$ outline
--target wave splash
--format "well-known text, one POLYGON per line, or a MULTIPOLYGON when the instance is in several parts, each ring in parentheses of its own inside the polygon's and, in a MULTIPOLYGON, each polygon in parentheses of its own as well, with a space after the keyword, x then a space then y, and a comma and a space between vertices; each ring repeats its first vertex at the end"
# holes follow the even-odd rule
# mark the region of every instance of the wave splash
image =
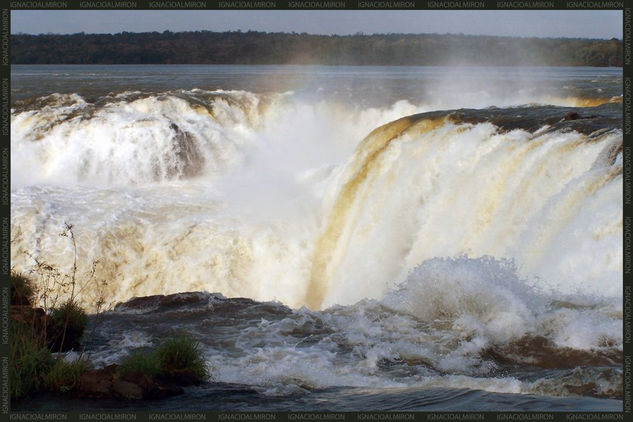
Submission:
POLYGON ((618 397, 622 390, 621 371, 613 367, 621 363, 621 323, 608 302, 581 305, 557 302, 532 290, 518 277, 511 263, 487 257, 475 259, 461 257, 429 260, 417 267, 400 287, 380 300, 364 300, 352 305, 331 307, 322 311, 312 311, 304 307, 293 310, 275 302, 257 302, 247 299, 228 299, 220 295, 194 293, 134 299, 105 314, 104 330, 95 341, 94 359, 105 365, 116 361, 135 347, 147 346, 176 325, 193 332, 201 339, 216 381, 250 385, 267 395, 299 394, 335 386, 385 388, 470 388, 502 393, 544 394, 554 396, 582 394, 603 397, 618 397), (123 322, 129 325, 137 341, 132 343, 119 332, 123 322), (120 321, 109 329, 108 319, 120 321))

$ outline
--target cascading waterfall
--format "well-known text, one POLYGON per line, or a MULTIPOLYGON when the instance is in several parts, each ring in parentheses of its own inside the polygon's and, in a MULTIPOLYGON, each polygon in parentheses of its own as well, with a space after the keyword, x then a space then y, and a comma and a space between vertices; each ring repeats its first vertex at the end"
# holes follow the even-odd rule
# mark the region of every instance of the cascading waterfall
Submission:
POLYGON ((403 280, 415 266, 433 257, 490 256, 515 260, 521 275, 538 278, 537 287, 565 293, 582 292, 618 297, 621 293, 621 159, 617 159, 622 135, 618 129, 591 135, 562 129, 508 130, 482 118, 470 123, 448 113, 401 118, 374 130, 351 152, 349 140, 327 138, 336 131, 348 136, 361 134, 368 120, 388 121, 397 112, 416 110, 413 106, 351 112, 346 120, 326 108, 291 105, 283 97, 267 98, 244 92, 199 92, 153 95, 119 94, 96 106, 76 95, 44 97, 35 109, 12 110, 13 214, 15 241, 12 258, 17 269, 27 271, 34 262, 24 251, 61 266, 68 265, 69 249, 57 235, 65 221, 74 224, 83 262, 99 262, 96 275, 109 285, 106 297, 111 304, 139 295, 197 290, 218 291, 262 300, 277 299, 294 306, 306 305, 313 309, 334 304, 349 304, 364 298, 378 298, 403 280), (318 133, 307 134, 290 122, 315 120, 329 117, 318 133), (332 152, 316 160, 293 163, 294 155, 307 157, 327 148, 332 152))
POLYGON ((622 135, 617 131, 590 136, 575 132, 549 131, 540 134, 522 130, 502 131, 491 123, 471 124, 453 123, 449 117, 445 119, 406 118, 376 129, 359 146, 352 159, 343 168, 325 227, 316 243, 311 282, 305 301, 315 308, 336 303, 352 303, 365 297, 381 297, 387 288, 403 281, 415 266, 433 257, 468 255, 472 257, 488 255, 516 260, 522 274, 541 277, 538 287, 568 293, 579 290, 614 297, 621 295, 622 252, 620 246, 622 211, 620 205, 622 183, 620 158, 622 135))
POLYGON ((51 264, 63 274, 72 268, 75 251, 68 237, 59 236, 66 224, 72 224, 79 265, 78 299, 90 310, 109 309, 134 297, 181 293, 183 309, 161 308, 161 299, 141 299, 119 306, 105 317, 135 319, 122 335, 118 324, 105 324, 91 350, 95 363, 113 364, 132 349, 152 344, 152 332, 164 332, 191 319, 172 317, 180 312, 197 312, 212 322, 190 326, 205 345, 216 381, 257 385, 265 394, 277 395, 333 386, 375 387, 478 388, 495 392, 569 395, 583 386, 596 384, 594 395, 613 397, 621 393, 621 373, 611 367, 619 362, 622 345, 622 132, 618 123, 621 107, 616 100, 565 98, 561 107, 538 105, 439 112, 434 105, 401 101, 388 108, 360 108, 331 101, 307 102, 286 94, 191 90, 156 93, 126 92, 89 101, 78 95, 55 95, 17 103, 12 110, 12 268, 47 281, 39 288, 64 298, 69 286, 42 276, 42 263, 51 264), (534 379, 498 373, 524 364, 544 371, 580 368, 534 379), (226 332, 224 318, 231 318, 232 330, 226 332), (222 294, 186 294, 197 290, 222 294))

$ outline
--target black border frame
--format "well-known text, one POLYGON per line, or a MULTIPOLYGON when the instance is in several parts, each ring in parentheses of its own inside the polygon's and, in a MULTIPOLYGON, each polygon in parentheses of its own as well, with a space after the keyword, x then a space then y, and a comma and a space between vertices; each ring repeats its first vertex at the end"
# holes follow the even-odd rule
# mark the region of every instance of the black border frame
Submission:
POLYGON ((633 56, 632 42, 633 10, 623 0, 375 0, 129 0, 9 0, 0 10, 0 278, 0 417, 5 420, 30 421, 236 421, 244 422, 261 421, 375 421, 619 421, 632 414, 632 343, 631 298, 633 291, 633 257, 633 196, 632 192, 633 170, 632 154, 633 56), (623 412, 449 412, 283 412, 153 412, 149 411, 59 412, 10 412, 10 401, 8 365, 9 354, 8 331, 10 294, 9 289, 10 257, 10 92, 10 26, 12 10, 211 10, 623 10, 623 203, 624 216, 623 227, 623 412))

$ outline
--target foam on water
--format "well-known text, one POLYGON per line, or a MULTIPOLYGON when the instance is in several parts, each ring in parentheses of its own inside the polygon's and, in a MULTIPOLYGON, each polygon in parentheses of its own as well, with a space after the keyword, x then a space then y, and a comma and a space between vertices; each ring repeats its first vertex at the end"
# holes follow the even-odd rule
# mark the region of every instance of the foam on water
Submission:
MULTIPOLYGON (((59 236, 66 222, 73 225, 80 267, 79 300, 92 311, 102 301, 107 309, 132 297, 193 291, 220 292, 228 297, 242 296, 262 301, 277 300, 296 309, 292 317, 244 328, 234 338, 235 349, 220 351, 209 345, 207 358, 218 381, 255 383, 270 393, 332 386, 433 387, 471 386, 497 392, 550 392, 563 387, 512 376, 498 377, 499 363, 492 357, 500 350, 524 363, 521 350, 542 338, 557 355, 587 360, 585 352, 605 355, 621 349, 622 317, 622 133, 618 129, 590 135, 564 130, 505 130, 489 122, 467 123, 446 116, 392 120, 432 108, 401 101, 386 109, 360 109, 329 102, 307 103, 288 94, 264 97, 245 92, 195 91, 158 94, 125 93, 92 105, 76 95, 47 98, 35 109, 14 109, 12 116, 12 260, 15 270, 38 274, 36 261, 54 264, 63 273, 73 266, 74 251, 68 237, 59 236), (308 337, 287 334, 310 327, 308 337)), ((68 288, 49 280, 49 294, 65 296, 68 288)), ((596 379, 596 374, 565 374, 571 378, 596 379)), ((602 390, 614 388, 610 377, 602 390)))
POLYGON ((126 344, 123 327, 134 327, 137 338, 154 343, 175 330, 193 331, 202 344, 214 381, 250 385, 266 395, 300 394, 329 387, 415 388, 470 388, 502 393, 519 393, 570 396, 584 389, 587 394, 612 397, 621 394, 622 385, 621 371, 608 360, 621 354, 621 318, 609 303, 586 306, 559 303, 526 287, 510 263, 488 257, 475 259, 462 257, 455 259, 434 259, 421 264, 400 287, 382 300, 365 300, 352 305, 335 306, 319 312, 303 308, 292 310, 278 303, 262 303, 198 294, 194 302, 182 294, 141 305, 134 301, 104 315, 98 333, 108 344, 87 352, 92 361, 105 364, 121 361, 120 344, 126 344), (567 336, 573 332, 585 344, 569 343, 567 336), (577 325, 584 328, 576 333, 577 325))

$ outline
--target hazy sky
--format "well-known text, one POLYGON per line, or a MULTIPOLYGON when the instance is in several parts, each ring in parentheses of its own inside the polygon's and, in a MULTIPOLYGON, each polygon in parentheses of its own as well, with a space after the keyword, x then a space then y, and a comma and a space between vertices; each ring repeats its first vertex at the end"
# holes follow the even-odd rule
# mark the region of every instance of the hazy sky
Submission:
POLYGON ((513 36, 600 38, 622 38, 622 11, 417 11, 242 11, 90 11, 11 11, 11 33, 108 33, 127 32, 209 30, 213 31, 242 30, 253 30, 273 32, 305 32, 318 34, 391 33, 453 33, 513 36))

